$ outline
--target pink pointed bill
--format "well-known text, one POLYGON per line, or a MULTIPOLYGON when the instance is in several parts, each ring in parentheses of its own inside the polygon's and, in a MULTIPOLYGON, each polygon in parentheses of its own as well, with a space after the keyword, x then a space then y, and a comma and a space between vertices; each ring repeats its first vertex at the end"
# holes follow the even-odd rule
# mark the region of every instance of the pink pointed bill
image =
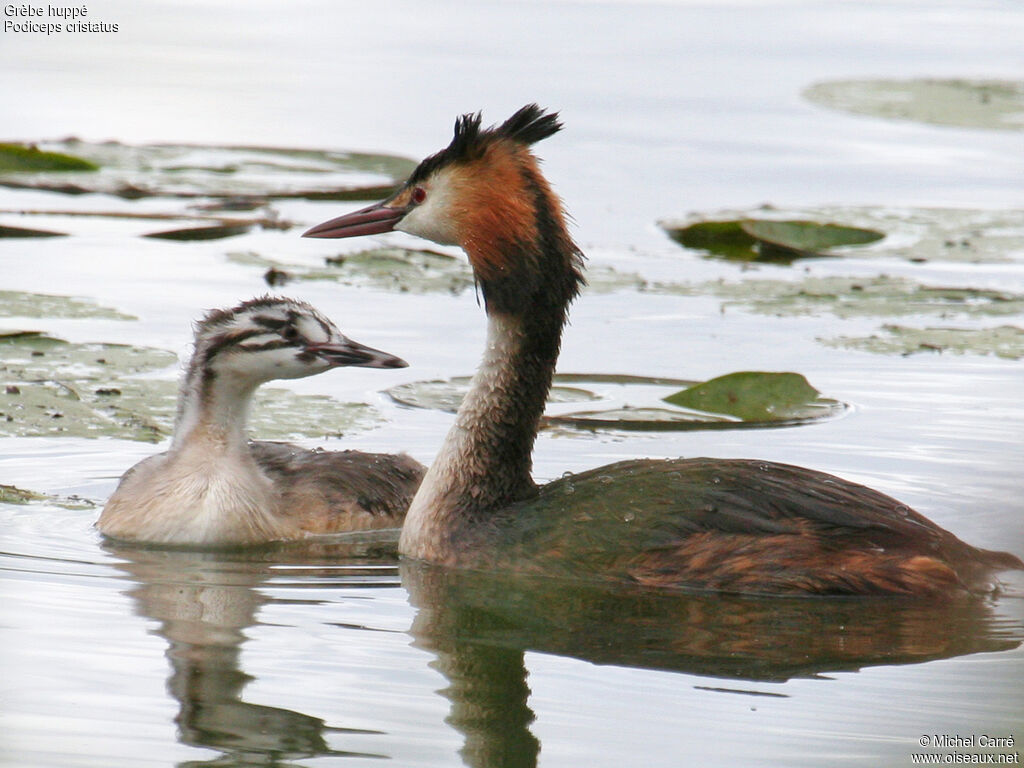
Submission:
POLYGON ((317 225, 303 233, 302 237, 321 238, 343 238, 392 232, 396 223, 408 212, 408 208, 387 206, 385 201, 330 220, 317 225))

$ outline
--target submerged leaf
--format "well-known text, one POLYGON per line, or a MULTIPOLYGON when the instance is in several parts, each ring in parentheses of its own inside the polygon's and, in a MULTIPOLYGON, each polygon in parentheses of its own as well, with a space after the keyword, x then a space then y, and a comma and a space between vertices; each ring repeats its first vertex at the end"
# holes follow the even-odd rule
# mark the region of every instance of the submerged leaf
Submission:
POLYGON ((838 403, 820 397, 820 393, 808 383, 805 377, 796 373, 737 372, 715 378, 680 391, 663 399, 671 404, 700 411, 728 415, 747 422, 786 421, 817 417, 831 412, 838 403))
MULTIPOLYGON (((887 317, 922 314, 946 316, 957 315, 972 317, 1013 315, 1024 312, 1024 295, 989 289, 963 288, 922 285, 912 280, 883 274, 873 277, 808 277, 795 281, 764 279, 750 279, 737 282, 715 281, 688 287, 688 293, 714 295, 724 300, 724 306, 739 306, 757 313, 776 316, 796 316, 829 313, 841 318, 864 317, 887 317)), ((664 286, 665 292, 682 291, 682 286, 664 286)))
POLYGON ((993 355, 1001 358, 1018 360, 1024 357, 1024 329, 1013 326, 1003 326, 979 329, 947 328, 915 328, 897 325, 884 325, 884 335, 877 334, 866 337, 839 337, 819 340, 827 346, 852 349, 881 354, 897 354, 905 356, 918 353, 939 353, 993 355))
POLYGON ((48 294, 40 294, 0 290, 0 317, 65 318, 87 318, 121 320, 136 320, 136 317, 97 304, 90 299, 48 294))
POLYGON ((1024 82, 1007 80, 931 79, 876 80, 845 80, 817 83, 805 89, 802 96, 812 102, 830 108, 851 113, 893 119, 909 120, 929 124, 993 130, 1024 130, 1024 82))

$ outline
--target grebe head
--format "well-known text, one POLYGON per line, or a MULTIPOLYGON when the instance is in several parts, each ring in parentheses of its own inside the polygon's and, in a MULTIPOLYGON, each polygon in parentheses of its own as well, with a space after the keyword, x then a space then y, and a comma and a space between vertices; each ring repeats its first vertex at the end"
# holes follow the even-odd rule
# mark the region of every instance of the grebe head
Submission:
POLYGON ((307 377, 341 365, 377 368, 407 367, 405 361, 389 354, 360 344, 344 336, 333 323, 307 303, 287 298, 263 297, 247 301, 231 309, 212 310, 195 325, 195 351, 193 359, 205 376, 229 377, 240 383, 256 385, 275 379, 307 377))
POLYGON ((535 104, 524 106, 502 124, 484 129, 479 113, 463 115, 456 120, 453 139, 445 149, 424 159, 401 187, 387 200, 312 227, 303 236, 321 238, 344 238, 399 230, 442 244, 462 246, 487 296, 488 284, 513 283, 524 299, 551 281, 566 288, 558 293, 559 299, 570 300, 581 282, 581 256, 567 232, 561 203, 541 173, 530 146, 562 129, 557 113, 547 113, 535 104))

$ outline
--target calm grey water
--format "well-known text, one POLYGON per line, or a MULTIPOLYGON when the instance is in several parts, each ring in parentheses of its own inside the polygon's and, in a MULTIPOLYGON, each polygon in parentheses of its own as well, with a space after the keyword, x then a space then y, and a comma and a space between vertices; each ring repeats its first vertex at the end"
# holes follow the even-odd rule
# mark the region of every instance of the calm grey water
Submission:
MULTIPOLYGON (((1013 737, 1018 746, 986 751, 1014 755, 1024 735, 1024 574, 1008 575, 1000 598, 937 607, 899 601, 775 601, 618 593, 440 573, 339 543, 230 556, 117 548, 103 543, 91 527, 98 510, 0 503, 0 764, 12 766, 279 765, 542 766, 904 766, 920 751, 951 756, 953 748, 920 747, 922 736, 1013 737)), ((454 115, 479 108, 495 122, 529 100, 562 110, 566 131, 538 148, 593 265, 669 282, 889 274, 924 283, 1024 293, 1022 232, 1012 230, 1001 261, 913 261, 867 255, 748 270, 681 250, 656 227, 656 220, 725 208, 848 205, 1016 210, 1024 208, 1024 135, 855 116, 808 104, 799 93, 815 81, 852 78, 1018 78, 1024 64, 1024 13, 1017 2, 723 2, 247 3, 100 0, 89 18, 120 25, 118 34, 0 35, 0 90, 3 138, 63 137, 362 149, 420 156, 446 144, 454 115)), ((819 339, 880 333, 880 325, 1023 326, 1024 316, 759 314, 705 291, 687 296, 622 288, 588 292, 574 308, 559 370, 702 379, 738 370, 794 370, 853 408, 842 419, 791 429, 663 433, 544 433, 537 443, 536 475, 543 480, 626 457, 696 455, 764 457, 833 472, 893 494, 974 544, 1024 552, 1022 362, 984 354, 885 355, 826 346, 819 339)), ((312 267, 347 247, 276 231, 189 245, 141 238, 144 222, 82 220, 72 239, 0 241, 1 289, 82 296, 138 317, 139 321, 7 317, 0 327, 37 329, 69 340, 144 344, 187 354, 189 323, 202 311, 265 291, 261 271, 226 258, 241 250, 312 267)), ((410 294, 310 280, 285 287, 321 308, 353 337, 409 359, 406 371, 344 371, 289 384, 294 390, 374 405, 384 422, 340 440, 306 440, 309 445, 405 451, 428 463, 451 419, 442 412, 401 408, 380 393, 395 384, 471 373, 483 343, 482 314, 471 292, 410 294)), ((103 502, 125 468, 157 448, 117 439, 0 438, 0 483, 103 502)), ((341 212, 342 204, 294 202, 275 205, 282 216, 308 225, 341 212)), ((67 202, 46 193, 2 190, 0 211, 63 207, 67 202)), ((91 195, 73 201, 79 208, 145 210, 153 207, 91 195)), ((4 212, 0 223, 44 226, 4 212)))

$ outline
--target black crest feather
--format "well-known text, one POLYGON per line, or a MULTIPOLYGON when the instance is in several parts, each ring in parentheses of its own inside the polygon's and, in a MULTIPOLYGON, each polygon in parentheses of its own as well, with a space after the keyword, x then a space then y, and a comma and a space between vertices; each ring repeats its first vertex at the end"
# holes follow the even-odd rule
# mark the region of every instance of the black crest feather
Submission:
POLYGON ((492 130, 496 137, 504 138, 530 145, 551 136, 563 128, 557 112, 548 113, 536 104, 529 104, 521 108, 500 126, 492 130))
POLYGON ((415 170, 407 183, 415 183, 428 177, 441 168, 454 163, 466 162, 480 157, 491 143, 500 140, 510 140, 527 146, 553 135, 563 127, 556 112, 547 112, 536 104, 528 104, 518 110, 501 125, 483 129, 481 112, 464 114, 456 119, 452 141, 445 149, 424 159, 415 170))

